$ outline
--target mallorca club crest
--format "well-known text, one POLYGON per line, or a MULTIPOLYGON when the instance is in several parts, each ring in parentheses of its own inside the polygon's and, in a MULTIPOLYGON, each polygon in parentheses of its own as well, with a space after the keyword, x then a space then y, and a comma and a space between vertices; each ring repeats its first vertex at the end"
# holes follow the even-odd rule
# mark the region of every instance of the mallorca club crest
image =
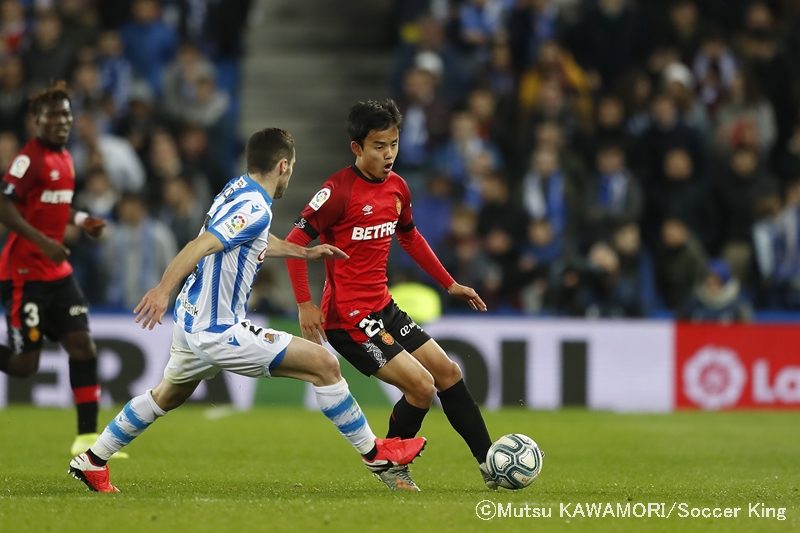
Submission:
POLYGON ((393 345, 395 341, 390 333, 384 329, 383 329, 379 332, 379 336, 381 340, 385 345, 389 346, 393 345))

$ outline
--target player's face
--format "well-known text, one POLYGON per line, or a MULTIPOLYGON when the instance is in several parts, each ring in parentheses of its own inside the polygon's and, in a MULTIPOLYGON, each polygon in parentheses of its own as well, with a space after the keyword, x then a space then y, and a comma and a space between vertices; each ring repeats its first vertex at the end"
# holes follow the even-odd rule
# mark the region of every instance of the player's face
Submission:
POLYGON ((354 142, 351 143, 351 148, 356 157, 356 165, 365 176, 371 179, 380 180, 385 179, 391 170, 399 149, 399 127, 393 127, 386 130, 371 130, 363 142, 363 147, 354 142))
POLYGON ((45 103, 36 118, 36 124, 39 137, 46 142, 56 145, 61 146, 65 145, 68 139, 73 121, 73 117, 70 104, 68 100, 64 99, 58 102, 45 103))
POLYGON ((275 199, 282 197, 287 188, 293 172, 293 168, 296 161, 295 157, 292 157, 291 161, 289 161, 285 171, 279 176, 278 181, 274 195, 275 199))

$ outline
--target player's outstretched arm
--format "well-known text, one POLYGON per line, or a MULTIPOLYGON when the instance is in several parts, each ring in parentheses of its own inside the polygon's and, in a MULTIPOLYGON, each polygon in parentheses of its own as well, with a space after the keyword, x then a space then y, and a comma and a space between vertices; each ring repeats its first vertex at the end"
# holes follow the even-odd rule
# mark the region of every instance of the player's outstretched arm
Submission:
POLYGON ((471 308, 477 311, 486 311, 488 308, 476 291, 470 287, 458 284, 456 281, 446 289, 449 295, 459 298, 468 302, 471 308))
POLYGON ((13 202, 7 196, 0 194, 0 222, 4 225, 11 231, 36 244, 48 258, 57 264, 65 261, 70 252, 64 245, 53 239, 46 236, 26 221, 21 215, 13 202))
POLYGON ((142 324, 142 328, 152 329, 157 324, 161 324, 163 315, 169 304, 170 295, 180 281, 189 275, 203 257, 223 250, 223 244, 212 232, 204 232, 186 245, 170 263, 167 267, 160 282, 146 293, 134 309, 136 316, 135 321, 142 324))
POLYGON ((270 233, 266 257, 288 258, 299 259, 314 260, 322 258, 337 259, 347 259, 350 257, 346 253, 337 247, 331 245, 325 244, 310 247, 306 247, 283 240, 270 233))

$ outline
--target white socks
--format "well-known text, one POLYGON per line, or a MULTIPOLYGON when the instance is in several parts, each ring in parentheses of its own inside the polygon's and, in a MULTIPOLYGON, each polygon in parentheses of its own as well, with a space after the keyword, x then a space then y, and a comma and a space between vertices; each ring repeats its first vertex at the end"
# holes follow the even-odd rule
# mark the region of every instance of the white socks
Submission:
POLYGON ((112 421, 108 424, 91 449, 93 453, 102 459, 107 460, 114 454, 140 434, 159 417, 167 414, 156 403, 151 394, 151 389, 142 394, 130 400, 112 421))
POLYGON ((323 414, 336 425, 342 435, 363 455, 371 451, 375 445, 375 437, 359 405, 350 393, 347 382, 343 379, 336 384, 318 387, 313 387, 319 407, 323 414))

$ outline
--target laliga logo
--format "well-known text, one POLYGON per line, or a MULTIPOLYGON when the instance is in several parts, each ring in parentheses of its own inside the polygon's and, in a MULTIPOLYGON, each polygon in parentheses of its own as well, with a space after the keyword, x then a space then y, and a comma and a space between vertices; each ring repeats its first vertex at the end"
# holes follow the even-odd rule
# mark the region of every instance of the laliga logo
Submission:
POLYGON ((683 373, 684 389, 687 397, 700 406, 706 409, 719 409, 732 406, 740 399, 746 379, 746 371, 734 351, 725 348, 709 346, 700 350, 686 363, 683 373))
POLYGON ((800 404, 800 366, 788 365, 779 366, 771 377, 770 360, 762 357, 752 361, 752 366, 748 369, 733 350, 721 347, 707 346, 695 353, 686 363, 683 370, 683 383, 686 396, 696 404, 706 409, 720 409, 733 406, 741 401, 749 369, 751 385, 751 395, 745 402, 751 405, 800 404))

